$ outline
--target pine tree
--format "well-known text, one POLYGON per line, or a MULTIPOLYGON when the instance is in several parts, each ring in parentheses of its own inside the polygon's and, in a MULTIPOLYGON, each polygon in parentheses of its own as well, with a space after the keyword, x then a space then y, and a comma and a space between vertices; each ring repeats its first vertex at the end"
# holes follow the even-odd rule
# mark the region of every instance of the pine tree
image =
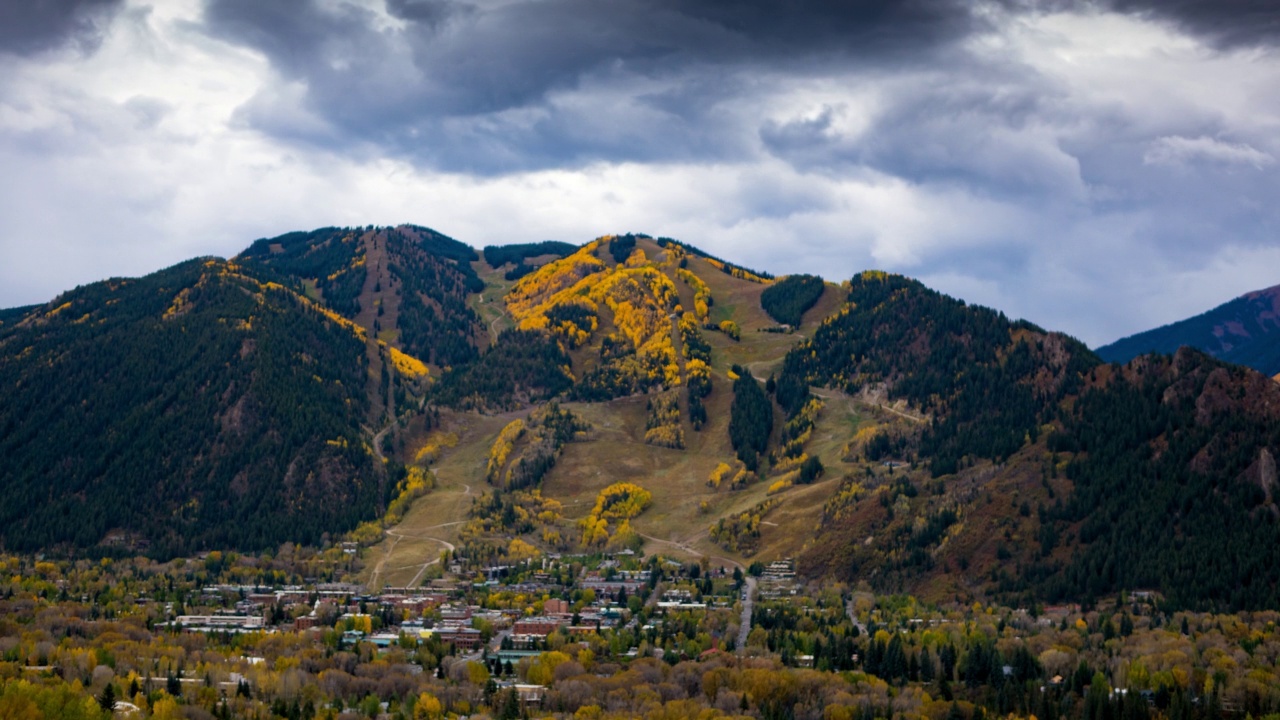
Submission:
POLYGON ((111 712, 114 710, 116 698, 114 683, 108 682, 105 686, 98 699, 98 703, 104 711, 111 712))
POLYGON ((517 720, 521 714, 521 708, 518 693, 515 687, 511 687, 504 695, 502 706, 499 709, 497 715, 498 720, 517 720))

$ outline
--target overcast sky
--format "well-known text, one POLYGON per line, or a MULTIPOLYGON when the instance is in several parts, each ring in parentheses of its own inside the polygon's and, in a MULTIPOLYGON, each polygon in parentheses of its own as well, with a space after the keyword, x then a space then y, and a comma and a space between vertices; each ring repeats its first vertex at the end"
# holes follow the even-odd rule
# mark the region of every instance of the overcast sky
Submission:
POLYGON ((329 225, 421 223, 473 245, 558 239, 578 243, 615 231, 668 235, 773 274, 809 271, 837 281, 868 267, 903 272, 951 294, 1099 344, 1204 310, 1246 291, 1280 284, 1280 12, 1272 0, 1059 2, 942 0, 846 2, 823 0, 48 0, 0 3, 0 307, 48 301, 65 288, 115 275, 141 275, 195 255, 233 255, 259 237, 329 225))

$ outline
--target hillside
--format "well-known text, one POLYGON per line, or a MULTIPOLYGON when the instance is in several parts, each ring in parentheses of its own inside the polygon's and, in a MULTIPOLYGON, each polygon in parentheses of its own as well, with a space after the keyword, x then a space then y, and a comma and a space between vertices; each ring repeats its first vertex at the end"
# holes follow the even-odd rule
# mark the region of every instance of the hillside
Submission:
POLYGON ((1251 367, 1270 376, 1280 374, 1280 285, 1248 293, 1197 316, 1123 338, 1097 349, 1097 354, 1106 361, 1123 363, 1145 353, 1154 352, 1171 355, 1184 346, 1196 348, 1225 361, 1251 367))
POLYGON ((381 502, 378 475, 359 428, 365 412, 363 342, 349 324, 337 323, 286 289, 245 276, 234 263, 197 259, 137 280, 116 279, 73 290, 0 331, 0 382, 8 389, 0 413, 0 453, 5 459, 0 490, 0 541, 10 549, 31 550, 61 544, 138 546, 162 556, 207 547, 268 547, 288 539, 318 542, 322 535, 375 512, 381 502))
POLYGON ((59 546, 141 549, 162 557, 209 548, 267 549, 285 541, 318 543, 382 512, 389 487, 371 444, 371 430, 421 395, 428 368, 404 347, 442 365, 474 357, 478 321, 464 303, 477 280, 468 262, 477 256, 469 247, 419 227, 358 230, 331 228, 258 241, 234 261, 198 259, 137 279, 115 279, 72 290, 45 306, 7 311, 0 329, 0 382, 8 389, 0 413, 0 453, 6 460, 0 479, 0 546, 24 551, 59 546))
POLYGON ((1103 365, 1079 342, 946 297, 904 278, 868 273, 854 279, 847 306, 789 354, 777 382, 779 402, 794 414, 815 384, 881 402, 901 402, 919 414, 919 423, 891 417, 853 437, 848 453, 882 465, 846 479, 824 511, 822 530, 805 557, 810 573, 879 577, 882 584, 960 598, 975 591, 1030 600, 1086 600, 1126 589, 1157 588, 1179 607, 1274 607, 1280 575, 1269 552, 1280 540, 1279 509, 1273 500, 1274 454, 1280 446, 1280 387, 1259 373, 1225 364, 1189 349, 1172 358, 1143 358, 1123 367, 1103 365))

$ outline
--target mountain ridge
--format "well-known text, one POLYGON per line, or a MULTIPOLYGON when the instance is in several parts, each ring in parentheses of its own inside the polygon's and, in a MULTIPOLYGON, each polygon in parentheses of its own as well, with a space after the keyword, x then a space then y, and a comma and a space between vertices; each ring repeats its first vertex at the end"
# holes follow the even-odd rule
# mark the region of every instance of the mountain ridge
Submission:
POLYGON ((0 417, 0 450, 14 460, 0 477, 6 547, 171 554, 352 538, 382 554, 371 582, 420 582, 442 547, 467 566, 535 553, 640 548, 647 542, 740 563, 791 555, 807 576, 863 581, 878 589, 967 602, 993 597, 1019 603, 1076 599, 1153 585, 1179 606, 1252 608, 1279 602, 1272 554, 1251 549, 1280 546, 1274 476, 1280 387, 1262 375, 1191 350, 1109 366, 1075 339, 945 295, 903 276, 868 271, 836 285, 808 276, 774 279, 672 240, 637 234, 605 236, 576 247, 540 244, 484 254, 427 228, 408 226, 322 229, 256 241, 233 260, 199 259, 138 279, 107 281, 71 291, 47 305, 0 315, 0 377, 16 389, 0 417), (609 510, 615 501, 634 504, 625 516, 609 510))
POLYGON ((1097 354, 1109 362, 1126 362, 1141 354, 1153 351, 1171 355, 1184 345, 1194 347, 1226 361, 1249 366, 1269 376, 1280 375, 1280 284, 1260 290, 1251 291, 1196 316, 1122 338, 1097 349, 1097 354))

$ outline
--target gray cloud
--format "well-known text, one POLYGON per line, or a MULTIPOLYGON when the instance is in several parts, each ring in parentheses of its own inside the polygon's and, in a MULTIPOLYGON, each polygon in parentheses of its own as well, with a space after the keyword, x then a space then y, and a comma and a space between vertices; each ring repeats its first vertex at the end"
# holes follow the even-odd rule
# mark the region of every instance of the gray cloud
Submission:
POLYGON ((845 63, 926 64, 936 48, 964 37, 982 24, 963 4, 933 0, 883 0, 861 3, 728 2, 682 3, 643 0, 516 2, 490 8, 444 1, 392 2, 386 7, 395 24, 366 8, 293 0, 265 4, 254 0, 211 0, 204 15, 209 34, 263 52, 279 75, 279 86, 267 88, 238 116, 246 124, 277 136, 345 152, 357 152, 371 144, 439 169, 494 173, 604 161, 653 161, 697 157, 716 161, 744 155, 750 146, 725 138, 717 103, 752 91, 752 76, 760 72, 805 75, 845 63))
POLYGON ((1280 6, 1271 0, 1114 0, 1111 6, 1120 11, 1147 14, 1172 21, 1182 30, 1208 39, 1212 42, 1224 47, 1258 45, 1274 45, 1280 38, 1280 6))
POLYGON ((0 4, 0 51, 25 55, 72 43, 90 50, 99 41, 102 25, 110 15, 122 5, 122 0, 39 0, 34 2, 16 0, 0 4))
MULTIPOLYGON (((985 5, 949 0, 877 0, 855 3, 718 0, 688 4, 669 0, 525 0, 493 6, 450 0, 390 0, 383 15, 363 5, 297 0, 209 0, 204 19, 208 34, 264 53, 278 77, 236 115, 241 123, 279 138, 356 156, 389 152, 432 169, 487 175, 603 162, 730 161, 751 157, 761 142, 768 151, 802 165, 865 164, 917 179, 989 184, 1007 192, 1055 193, 1072 184, 1073 162, 1069 155, 1038 141, 1026 126, 1042 117, 1055 98, 1054 80, 1017 66, 978 61, 959 45, 992 29, 1001 13, 1036 13, 1073 7, 1050 0, 1003 0, 985 5), (864 143, 818 127, 822 116, 786 123, 762 118, 750 128, 724 106, 762 93, 762 75, 777 82, 850 73, 887 73, 948 68, 879 117, 879 127, 913 131, 875 133, 864 143), (918 141, 920 135, 947 138, 942 144, 918 141)), ((1278 13, 1262 3, 1228 2, 1240 12, 1221 11, 1222 3, 1113 1, 1116 11, 1161 18, 1223 42, 1265 41, 1278 13)))
POLYGON ((1144 163, 1158 165, 1181 166, 1196 162, 1206 162, 1224 165, 1245 165, 1260 170, 1275 163, 1275 158, 1270 154, 1259 150, 1245 143, 1232 143, 1204 136, 1193 138, 1178 136, 1165 136, 1154 141, 1143 157, 1144 163))

